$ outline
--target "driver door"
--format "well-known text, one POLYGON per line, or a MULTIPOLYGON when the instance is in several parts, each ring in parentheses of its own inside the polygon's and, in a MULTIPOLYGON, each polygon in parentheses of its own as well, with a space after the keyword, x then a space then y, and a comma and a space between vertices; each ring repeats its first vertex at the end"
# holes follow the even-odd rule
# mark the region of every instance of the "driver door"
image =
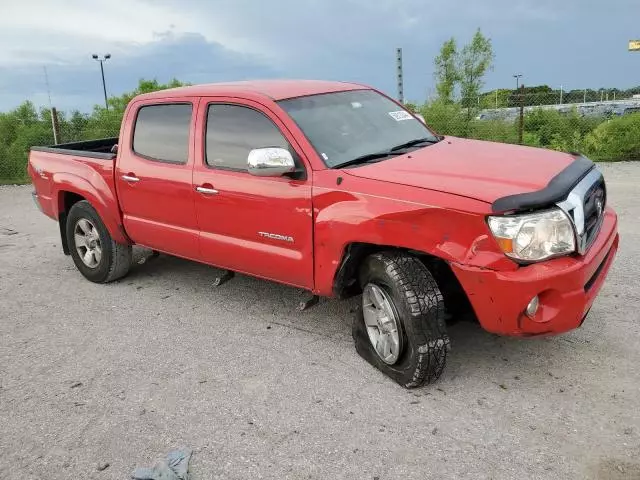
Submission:
POLYGON ((196 145, 203 145, 197 155, 193 173, 196 215, 199 229, 200 255, 203 261, 224 268, 308 289, 313 288, 313 226, 311 196, 311 181, 306 174, 306 167, 299 152, 292 147, 293 139, 277 116, 261 104, 246 100, 219 98, 205 98, 200 101, 196 145), (303 174, 295 176, 262 177, 249 174, 247 167, 247 158, 251 150, 266 147, 279 147, 288 149, 297 160, 303 174))

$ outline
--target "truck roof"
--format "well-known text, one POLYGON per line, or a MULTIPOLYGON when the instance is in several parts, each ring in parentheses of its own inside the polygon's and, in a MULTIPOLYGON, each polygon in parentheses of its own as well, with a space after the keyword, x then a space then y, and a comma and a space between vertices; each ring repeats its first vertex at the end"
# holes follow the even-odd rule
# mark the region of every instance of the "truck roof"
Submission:
POLYGON ((275 79, 273 80, 258 80, 216 83, 195 85, 164 90, 140 95, 140 99, 165 98, 169 96, 203 96, 230 95, 242 93, 247 93, 263 95, 275 100, 280 100, 310 95, 343 91, 363 89, 370 88, 360 84, 334 81, 312 80, 275 79))

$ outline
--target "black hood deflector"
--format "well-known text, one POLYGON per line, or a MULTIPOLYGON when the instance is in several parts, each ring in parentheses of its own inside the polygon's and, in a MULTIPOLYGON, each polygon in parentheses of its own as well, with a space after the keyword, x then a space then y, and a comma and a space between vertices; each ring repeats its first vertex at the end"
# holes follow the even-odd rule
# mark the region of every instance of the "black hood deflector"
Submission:
POLYGON ((555 176, 550 181, 546 187, 537 191, 519 194, 511 195, 499 198, 492 203, 492 208, 493 212, 498 213, 539 209, 552 206, 557 203, 565 199, 570 192, 595 166, 593 162, 585 157, 579 156, 576 160, 555 176))

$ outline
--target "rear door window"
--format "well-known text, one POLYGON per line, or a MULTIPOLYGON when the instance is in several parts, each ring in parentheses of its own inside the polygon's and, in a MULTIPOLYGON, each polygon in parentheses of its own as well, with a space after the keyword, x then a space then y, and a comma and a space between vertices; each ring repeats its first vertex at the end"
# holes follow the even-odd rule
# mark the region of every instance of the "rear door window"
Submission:
POLYGON ((139 109, 135 124, 133 139, 133 149, 136 154, 157 161, 183 164, 187 162, 189 146, 189 137, 192 113, 192 104, 159 104, 143 106, 139 109))

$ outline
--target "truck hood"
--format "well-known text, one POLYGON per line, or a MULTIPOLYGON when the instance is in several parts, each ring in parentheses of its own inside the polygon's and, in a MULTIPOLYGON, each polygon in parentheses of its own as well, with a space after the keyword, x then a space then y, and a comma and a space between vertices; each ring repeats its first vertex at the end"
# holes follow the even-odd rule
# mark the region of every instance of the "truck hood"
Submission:
POLYGON ((344 169, 345 173, 354 176, 439 191, 472 198, 492 204, 496 199, 509 195, 532 192, 545 188, 550 180, 576 159, 573 155, 544 149, 450 137, 445 137, 443 141, 397 157, 368 165, 344 169))

